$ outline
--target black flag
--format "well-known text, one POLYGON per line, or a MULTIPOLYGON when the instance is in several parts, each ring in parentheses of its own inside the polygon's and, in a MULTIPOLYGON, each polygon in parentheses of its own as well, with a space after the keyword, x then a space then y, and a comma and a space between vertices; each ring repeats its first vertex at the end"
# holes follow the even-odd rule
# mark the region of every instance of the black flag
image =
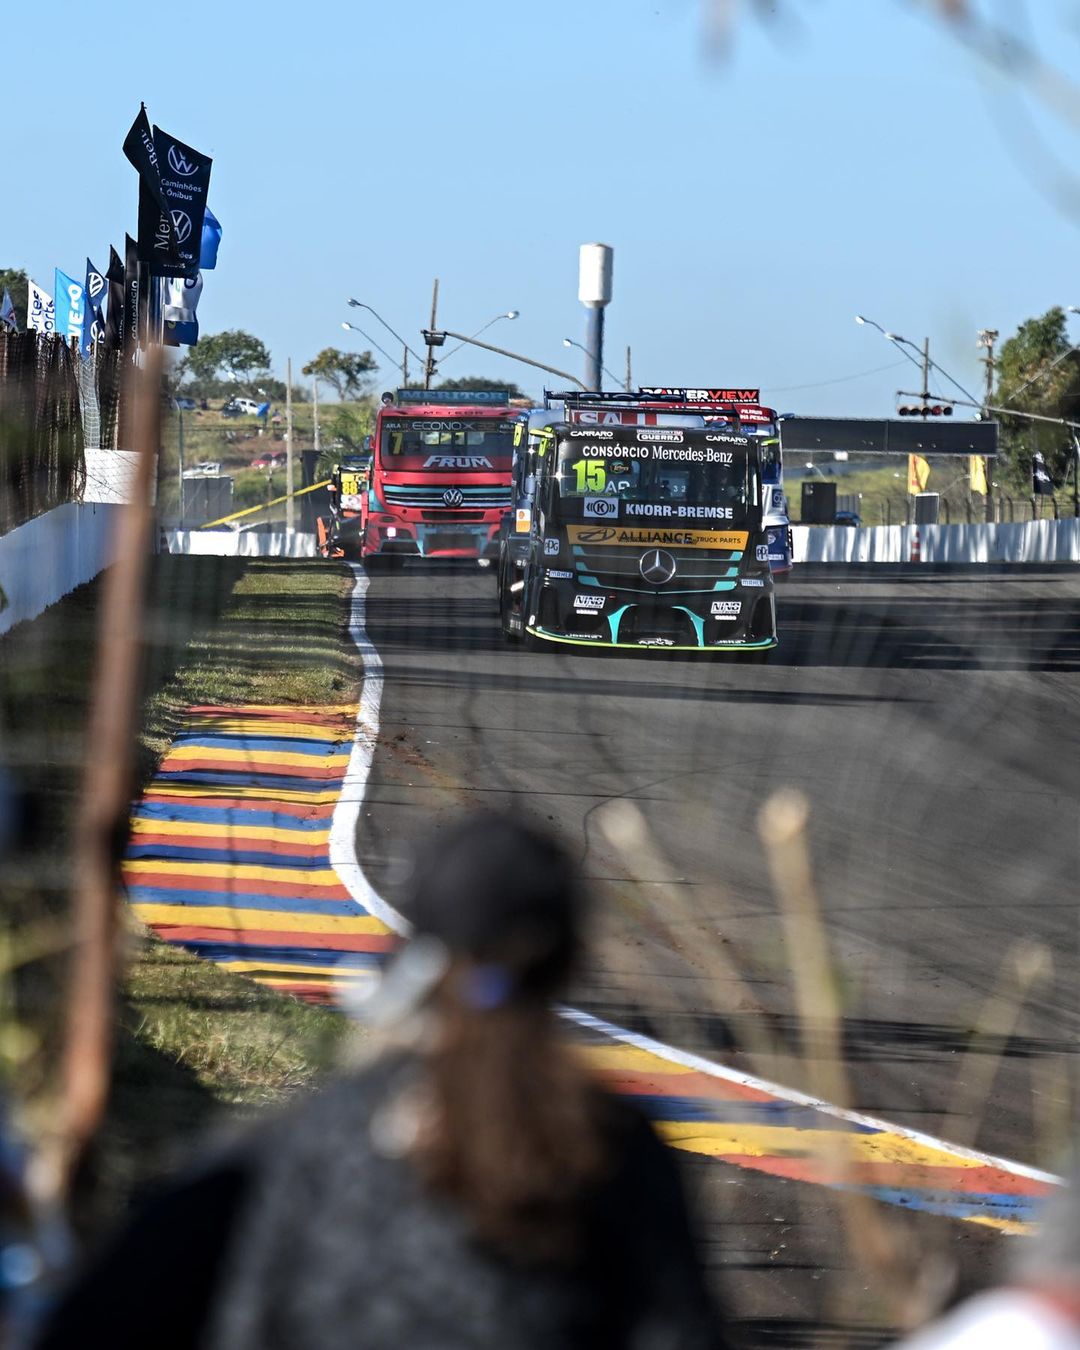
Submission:
POLYGON ((105 336, 107 347, 114 350, 122 350, 124 345, 124 336, 125 264, 115 249, 110 246, 110 259, 106 275, 108 286, 108 299, 105 336))
MULTIPOLYGON (((212 159, 177 140, 155 125, 153 132, 156 162, 160 173, 159 182, 171 229, 171 252, 178 261, 170 262, 161 251, 155 251, 150 259, 152 275, 167 275, 194 278, 199 271, 202 232, 212 163, 212 159)), ((140 210, 140 237, 142 232, 142 214, 140 210)))
POLYGON ((1046 466, 1045 457, 1037 451, 1032 454, 1031 470, 1032 474, 1032 495, 1049 495, 1053 493, 1053 485, 1046 466))
POLYGON ((140 320, 142 308, 142 300, 140 294, 140 273, 136 242, 130 235, 125 235, 125 242, 123 325, 123 339, 125 351, 139 345, 141 334, 140 320))
POLYGON ((156 250, 163 259, 175 261, 173 232, 168 202, 162 186, 160 164, 152 130, 143 104, 123 143, 123 152, 138 173, 140 184, 138 229, 140 257, 145 261, 150 261, 156 250))

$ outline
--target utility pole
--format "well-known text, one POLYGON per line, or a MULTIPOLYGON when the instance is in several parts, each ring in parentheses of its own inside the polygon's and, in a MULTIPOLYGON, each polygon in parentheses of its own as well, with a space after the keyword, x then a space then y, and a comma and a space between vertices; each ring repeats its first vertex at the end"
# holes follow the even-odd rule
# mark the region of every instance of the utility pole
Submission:
MULTIPOLYGON (((985 350, 986 355, 980 358, 985 367, 985 383, 984 406, 980 414, 985 421, 990 419, 989 409, 993 402, 994 373, 996 366, 994 351, 995 342, 999 335, 999 330, 985 329, 978 332, 978 347, 985 350)), ((985 506, 985 521, 992 524, 994 518, 991 474, 987 463, 985 506)))
POLYGON ((590 390, 602 391, 604 310, 612 298, 613 251, 609 245, 595 243, 582 245, 579 251, 579 301, 587 308, 585 383, 590 390))
MULTIPOLYGON (((424 389, 429 391, 436 366, 434 358, 434 348, 429 341, 427 348, 427 355, 424 372, 424 389)), ((437 307, 439 287, 439 281, 437 277, 434 281, 432 298, 431 315, 428 333, 434 333, 437 329, 437 307)))
POLYGON ((293 469, 294 465, 293 438, 292 391, 291 357, 287 361, 286 422, 286 532, 288 537, 293 534, 295 526, 295 503, 293 493, 293 469))
POLYGON ((403 353, 401 370, 402 372, 402 383, 403 387, 407 387, 409 378, 408 355, 408 349, 407 345, 403 345, 403 353))
POLYGON ((312 381, 313 395, 313 443, 314 449, 317 453, 321 450, 320 439, 319 412, 318 401, 318 378, 314 376, 312 381))
POLYGON ((632 392, 633 387, 632 382, 631 347, 627 344, 626 351, 626 360, 625 391, 628 393, 632 392))

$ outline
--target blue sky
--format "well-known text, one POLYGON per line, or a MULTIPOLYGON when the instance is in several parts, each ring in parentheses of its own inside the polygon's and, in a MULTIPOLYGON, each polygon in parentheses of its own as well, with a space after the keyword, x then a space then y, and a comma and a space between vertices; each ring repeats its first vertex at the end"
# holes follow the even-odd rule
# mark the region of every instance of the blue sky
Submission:
MULTIPOLYGON (((200 311, 204 331, 242 326, 266 340, 279 372, 290 354, 296 368, 324 346, 356 342, 339 324, 353 317, 391 352, 395 345, 370 317, 346 308, 349 294, 366 300, 417 347, 434 276, 441 278, 441 324, 468 334, 508 307, 522 314, 489 330, 489 338, 543 361, 579 371, 581 354, 561 347, 562 336, 584 339, 584 313, 576 298, 578 244, 597 239, 615 246, 614 298, 607 314, 606 366, 620 374, 628 342, 640 383, 757 384, 784 411, 885 415, 916 373, 879 334, 852 321, 858 311, 917 341, 930 334, 933 356, 971 388, 980 384, 974 333, 988 325, 1005 333, 1054 303, 1080 303, 1080 278, 1073 275, 1080 223, 1061 214, 1029 176, 1033 150, 1002 134, 1027 107, 916 4, 881 0, 790 0, 803 30, 778 39, 746 10, 727 60, 711 59, 703 41, 703 0, 458 1, 314 0, 304 6, 187 0, 180 7, 58 0, 5 15, 6 65, 19 97, 0 134, 6 193, 0 224, 0 264, 22 266, 47 285, 55 265, 78 274, 87 251, 101 266, 135 220, 136 180, 120 145, 142 97, 154 121, 215 158, 210 199, 225 231, 217 272, 208 276, 200 311), (77 59, 87 41, 100 62, 88 85, 77 59)), ((1080 73, 1080 42, 1063 0, 1039 0, 1039 38, 1064 70, 1080 73)), ((527 369, 467 349, 445 363, 446 376, 482 372, 541 387, 527 369)), ((1076 137, 1036 111, 1037 149, 1076 160, 1076 137)))

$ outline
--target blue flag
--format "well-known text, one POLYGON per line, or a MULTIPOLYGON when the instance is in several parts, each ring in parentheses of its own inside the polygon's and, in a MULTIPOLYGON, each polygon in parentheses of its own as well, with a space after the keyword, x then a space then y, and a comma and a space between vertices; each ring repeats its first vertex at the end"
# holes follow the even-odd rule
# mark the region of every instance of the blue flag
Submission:
POLYGON ((105 329, 102 309, 108 285, 105 277, 87 257, 84 288, 84 310, 81 339, 81 349, 84 359, 90 355, 94 340, 103 340, 105 329))
POLYGON ((18 328, 14 307, 9 292, 5 288, 0 306, 0 325, 7 327, 17 332, 18 328))
POLYGON ((222 226, 207 206, 204 216, 201 239, 200 258, 200 271, 213 270, 216 266, 218 250, 222 235, 222 226))
POLYGON ((67 342, 74 338, 81 343, 83 339, 84 301, 84 286, 65 274, 59 269, 55 269, 55 333, 67 342))
POLYGON ((196 310, 202 290, 201 272, 195 278, 167 277, 163 301, 163 338, 165 345, 172 346, 188 345, 193 346, 197 344, 199 332, 196 310))

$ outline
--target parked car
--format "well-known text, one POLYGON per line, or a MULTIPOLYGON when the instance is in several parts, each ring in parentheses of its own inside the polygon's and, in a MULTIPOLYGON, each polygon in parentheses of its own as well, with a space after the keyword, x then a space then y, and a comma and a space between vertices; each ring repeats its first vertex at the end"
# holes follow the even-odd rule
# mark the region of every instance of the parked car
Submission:
POLYGON ((834 518, 834 524, 843 526, 856 527, 861 527, 861 518, 858 512, 847 510, 836 511, 834 518))
POLYGON ((262 405, 255 399, 238 397, 230 400, 224 405, 221 411, 224 416, 229 417, 252 415, 256 415, 262 405))
POLYGON ((197 410, 198 405, 195 399, 189 396, 177 396, 175 400, 176 407, 183 411, 192 411, 197 410))
POLYGON ((254 469, 280 469, 286 467, 287 455, 276 452, 264 452, 251 461, 250 467, 254 469))

